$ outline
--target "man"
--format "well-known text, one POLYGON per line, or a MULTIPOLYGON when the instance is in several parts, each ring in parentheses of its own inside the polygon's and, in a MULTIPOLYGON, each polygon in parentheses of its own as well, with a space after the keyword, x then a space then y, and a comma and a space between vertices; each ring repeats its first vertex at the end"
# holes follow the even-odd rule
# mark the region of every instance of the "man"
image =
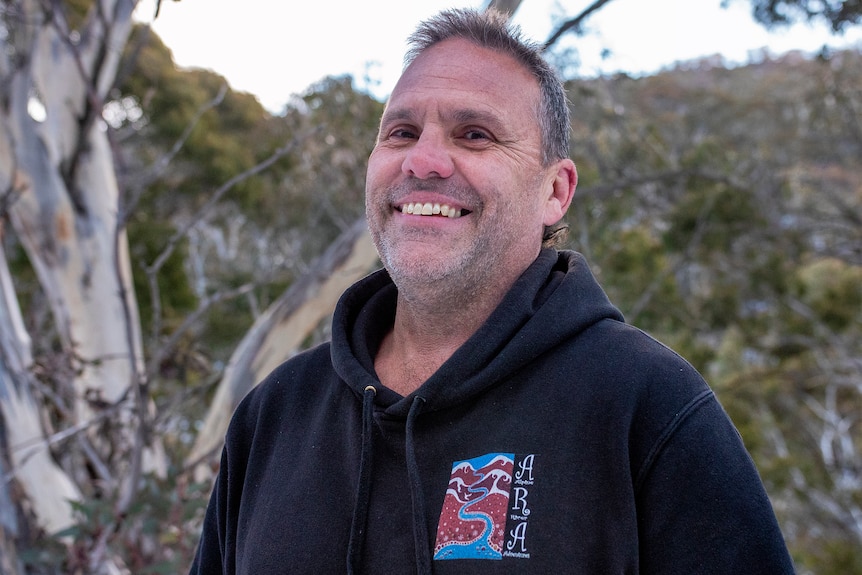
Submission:
POLYGON ((536 48, 520 40, 499 15, 455 9, 423 23, 413 36, 407 65, 386 106, 367 171, 367 220, 385 269, 364 279, 344 293, 333 318, 332 341, 284 363, 244 400, 234 415, 192 573, 548 573, 791 573, 793 569, 767 496, 737 433, 704 381, 685 361, 643 333, 624 324, 578 254, 542 248, 543 234, 561 219, 573 198, 577 176, 568 154, 568 113, 563 88, 536 48))

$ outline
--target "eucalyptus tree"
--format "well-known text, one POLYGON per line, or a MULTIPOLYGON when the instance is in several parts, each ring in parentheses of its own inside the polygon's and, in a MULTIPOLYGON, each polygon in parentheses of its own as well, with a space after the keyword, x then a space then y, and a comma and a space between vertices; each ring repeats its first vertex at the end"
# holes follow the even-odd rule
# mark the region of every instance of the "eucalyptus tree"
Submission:
MULTIPOLYGON (((158 442, 149 435, 141 334, 124 227, 119 223, 123 209, 115 172, 111 145, 101 113, 112 88, 125 43, 132 29, 133 0, 100 0, 96 2, 49 3, 32 0, 3 2, 0 41, 0 178, 4 226, 9 226, 31 265, 52 314, 55 342, 65 353, 68 388, 56 396, 55 408, 68 414, 76 428, 90 433, 75 433, 75 453, 96 476, 102 489, 114 495, 118 515, 126 511, 141 472, 165 468, 158 442), (96 433, 96 428, 109 429, 110 433, 96 433)), ((4 339, 0 404, 3 416, 4 454, 12 476, 23 489, 37 527, 52 533, 75 522, 70 501, 81 500, 80 481, 56 464, 49 451, 53 443, 64 439, 69 429, 55 431, 32 397, 40 385, 32 359, 31 338, 21 319, 20 303, 6 257, 0 260, 0 273, 5 312, 2 316, 4 339)))
MULTIPOLYGON (((280 118, 269 116, 251 96, 231 92, 215 74, 203 71, 178 72, 160 42, 138 43, 147 34, 133 23, 134 0, 48 2, 17 0, 0 4, 0 207, 4 234, 0 260, 0 466, 5 480, 0 484, 0 572, 23 572, 15 551, 39 541, 44 553, 49 536, 68 547, 65 563, 44 559, 56 569, 116 572, 123 569, 122 546, 137 545, 128 555, 140 562, 154 555, 154 544, 163 534, 150 528, 151 542, 124 542, 118 534, 145 530, 142 506, 159 504, 140 491, 165 474, 168 461, 161 435, 171 423, 171 402, 155 413, 153 400, 172 395, 177 388, 163 385, 163 373, 184 341, 206 337, 201 318, 229 315, 211 312, 215 305, 245 295, 269 303, 254 292, 263 268, 284 267, 289 273, 275 278, 283 286, 305 272, 312 278, 338 277, 337 266, 318 270, 307 262, 321 251, 294 229, 301 219, 315 221, 323 238, 362 233, 353 223, 359 214, 347 197, 361 198, 361 187, 356 185, 367 151, 349 149, 354 138, 368 140, 367 119, 378 115, 380 104, 368 97, 353 100, 350 84, 333 82, 280 118), (252 218, 257 223, 230 266, 201 256, 207 233, 219 234, 220 217, 229 228, 252 218), (343 88, 337 108, 345 113, 342 127, 329 126, 309 111, 343 88), (316 157, 330 154, 326 177, 311 177, 316 157), (287 246, 290 257, 274 255, 270 244, 287 246), (201 261, 207 275, 194 276, 201 261), (202 289, 188 288, 197 279, 202 289)), ((324 316, 338 294, 311 289, 287 299, 301 316, 307 297, 324 316)), ((353 258, 338 282, 350 281, 372 264, 366 249, 359 265, 353 258)), ((247 314, 230 329, 249 329, 247 314)), ((345 250, 320 263, 337 264, 345 250)), ((176 470, 165 481, 177 487, 176 470)), ((225 340, 236 346, 241 331, 225 340)), ((266 347, 275 356, 291 351, 266 347)), ((292 314, 270 310, 268 317, 292 314)), ((291 330, 301 343, 305 332, 291 330)))

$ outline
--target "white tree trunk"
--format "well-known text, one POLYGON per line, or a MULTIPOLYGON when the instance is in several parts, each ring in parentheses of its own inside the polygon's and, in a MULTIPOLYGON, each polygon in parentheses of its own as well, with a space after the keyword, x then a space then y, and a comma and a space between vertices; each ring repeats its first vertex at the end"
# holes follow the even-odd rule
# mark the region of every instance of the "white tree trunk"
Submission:
POLYGON ((96 393, 107 403, 117 402, 142 371, 142 348, 124 234, 118 232, 119 195, 110 147, 99 110, 94 112, 89 109, 101 102, 114 77, 120 53, 128 35, 133 1, 121 0, 102 3, 104 11, 115 16, 107 29, 94 17, 76 56, 51 24, 46 23, 34 33, 31 68, 24 68, 12 77, 12 102, 8 118, 19 171, 26 175, 10 213, 11 220, 48 297, 63 343, 78 358, 82 371, 77 383, 79 417, 86 418, 92 413, 83 399, 85 392, 96 393), (34 94, 41 96, 47 117, 39 123, 26 111, 34 94), (90 123, 81 119, 93 115, 90 123))
POLYGON ((195 465, 195 480, 205 481, 211 476, 211 460, 218 454, 232 413, 245 394, 281 363, 299 351, 303 342, 332 311, 344 290, 371 270, 379 260, 367 229, 365 220, 361 219, 340 235, 304 276, 294 284, 260 316, 232 355, 209 409, 203 426, 187 459, 188 464, 195 465))
MULTIPOLYGON (((0 180, 10 220, 48 299, 61 345, 71 357, 77 374, 73 383, 77 424, 82 425, 98 414, 101 406, 121 404, 118 420, 122 423, 112 451, 122 454, 113 463, 115 486, 134 477, 141 466, 135 450, 141 406, 135 400, 145 372, 138 312, 133 292, 126 236, 119 223, 120 204, 111 148, 101 116, 102 105, 115 77, 121 53, 130 33, 135 0, 99 0, 76 37, 70 36, 63 22, 51 20, 45 3, 31 0, 14 3, 21 23, 0 40, 0 95, 5 103, 0 113, 0 180), (33 103, 41 104, 41 113, 34 113, 33 103)), ((9 436, 14 473, 27 491, 40 525, 50 532, 69 525, 71 514, 67 500, 80 498, 72 482, 51 460, 38 411, 26 386, 29 375, 29 336, 10 310, 15 336, 4 359, 17 355, 17 364, 5 366, 15 376, 0 400, 9 436)), ((151 469, 163 470, 164 460, 157 442, 150 461, 151 469)), ((3 289, 7 309, 18 310, 11 283, 3 289)), ((4 259, 1 271, 9 278, 4 259)))
POLYGON ((72 524, 72 511, 68 501, 79 501, 82 495, 65 472, 57 466, 52 458, 42 429, 40 412, 30 392, 32 361, 29 336, 24 328, 4 253, 0 250, 0 408, 5 426, 11 466, 10 475, 14 476, 26 494, 43 529, 50 533, 58 531, 72 524))
POLYGON ((521 0, 490 0, 485 9, 495 9, 505 14, 510 17, 514 15, 521 3, 521 0))

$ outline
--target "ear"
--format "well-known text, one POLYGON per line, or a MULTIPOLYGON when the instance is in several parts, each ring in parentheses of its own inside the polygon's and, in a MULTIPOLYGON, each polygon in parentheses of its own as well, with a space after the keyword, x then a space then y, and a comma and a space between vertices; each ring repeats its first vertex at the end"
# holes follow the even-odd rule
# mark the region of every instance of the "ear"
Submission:
POLYGON ((557 162, 549 169, 549 173, 553 175, 553 181, 549 183, 548 194, 544 200, 543 213, 543 225, 548 226, 556 224, 563 216, 569 207, 575 192, 577 181, 577 170, 572 160, 567 158, 557 162))

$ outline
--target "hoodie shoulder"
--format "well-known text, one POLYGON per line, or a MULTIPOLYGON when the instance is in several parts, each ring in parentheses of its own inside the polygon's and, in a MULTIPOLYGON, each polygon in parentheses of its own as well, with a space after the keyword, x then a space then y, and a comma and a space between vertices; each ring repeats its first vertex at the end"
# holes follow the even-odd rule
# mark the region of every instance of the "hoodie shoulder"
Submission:
POLYGON ((605 319, 594 324, 587 332, 584 339, 590 349, 583 354, 590 369, 603 381, 610 382, 622 393, 628 395, 635 404, 647 408, 648 412, 677 412, 693 399, 711 390, 704 378, 690 363, 673 350, 638 328, 613 319, 605 319))
POLYGON ((280 421, 290 417, 290 411, 301 408, 302 403, 318 395, 307 393, 307 387, 312 386, 318 387, 331 385, 333 377, 330 356, 330 344, 327 342, 300 353, 282 363, 271 372, 242 399, 233 414, 227 436, 251 437, 256 429, 270 425, 280 425, 280 421))

